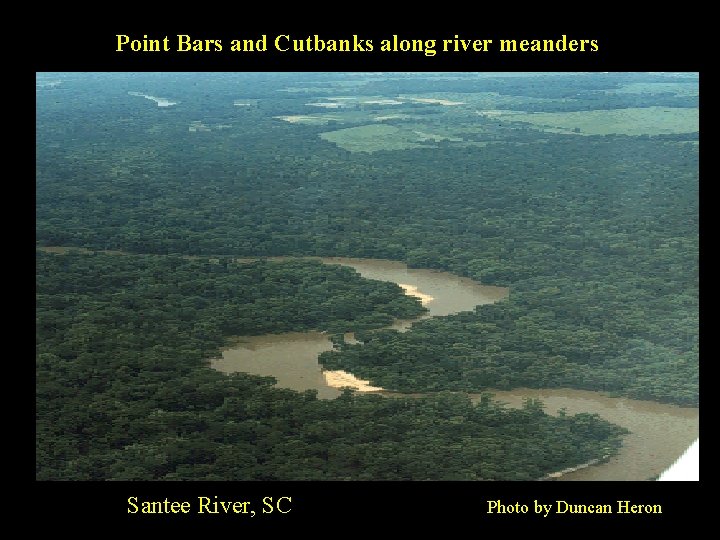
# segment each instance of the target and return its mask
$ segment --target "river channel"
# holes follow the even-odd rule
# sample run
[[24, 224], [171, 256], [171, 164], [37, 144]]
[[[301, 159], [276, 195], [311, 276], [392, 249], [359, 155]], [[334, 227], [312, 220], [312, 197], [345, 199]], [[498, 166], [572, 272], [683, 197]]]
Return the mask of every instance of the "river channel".
[[[656, 476], [672, 464], [699, 435], [699, 410], [648, 401], [609, 397], [599, 392], [568, 389], [516, 389], [511, 391], [492, 391], [496, 399], [512, 407], [521, 407], [524, 398], [537, 398], [543, 401], [547, 413], [554, 414], [563, 407], [568, 414], [594, 413], [611, 422], [625, 427], [632, 432], [623, 439], [623, 446], [618, 454], [606, 462], [565, 474], [558, 480], [646, 480]], [[226, 373], [241, 371], [276, 378], [278, 386], [301, 391], [314, 388], [320, 398], [331, 399], [339, 395], [341, 386], [351, 386], [360, 391], [383, 391], [345, 372], [323, 371], [317, 360], [319, 353], [333, 349], [328, 336], [318, 332], [243, 337], [222, 351], [222, 357], [211, 361], [212, 367]], [[482, 285], [470, 279], [459, 277], [450, 273], [430, 270], [409, 269], [403, 264], [395, 261], [343, 258], [321, 258], [324, 263], [351, 266], [366, 278], [395, 282], [404, 288], [407, 294], [418, 296], [429, 311], [422, 318], [445, 315], [474, 309], [476, 305], [494, 303], [507, 297], [509, 292], [506, 288]], [[404, 332], [414, 321], [397, 321], [391, 327]]]
[[[699, 435], [699, 409], [626, 398], [609, 397], [599, 392], [568, 389], [516, 389], [509, 391], [491, 391], [496, 399], [512, 407], [521, 407], [525, 398], [536, 398], [544, 402], [546, 413], [555, 414], [563, 407], [568, 414], [592, 413], [630, 430], [618, 454], [606, 462], [565, 474], [558, 480], [646, 480], [656, 476], [670, 466]], [[349, 386], [361, 391], [374, 391], [390, 397], [403, 395], [374, 387], [348, 373], [339, 371], [323, 371], [317, 359], [321, 352], [333, 350], [327, 335], [320, 332], [304, 332], [238, 338], [222, 351], [222, 358], [211, 359], [211, 366], [224, 373], [241, 372], [275, 377], [278, 386], [299, 391], [314, 389], [322, 399], [332, 399], [340, 395], [340, 387]], [[363, 277], [398, 283], [408, 294], [419, 297], [429, 312], [413, 321], [397, 321], [390, 327], [404, 332], [416, 320], [471, 310], [477, 305], [497, 302], [507, 297], [510, 292], [505, 288], [481, 285], [475, 281], [446, 272], [429, 270], [409, 269], [402, 263], [384, 260], [308, 257], [318, 259], [327, 264], [339, 264], [355, 268]], [[81, 248], [45, 247], [39, 250], [61, 254], [69, 251], [90, 252]], [[115, 251], [106, 253], [120, 255], [125, 253]], [[480, 395], [470, 395], [475, 401]]]

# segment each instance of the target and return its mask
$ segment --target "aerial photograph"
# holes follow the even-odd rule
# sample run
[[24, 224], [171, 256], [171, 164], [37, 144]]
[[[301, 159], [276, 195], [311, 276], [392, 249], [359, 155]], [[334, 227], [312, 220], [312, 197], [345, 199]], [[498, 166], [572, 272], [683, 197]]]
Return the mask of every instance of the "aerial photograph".
[[[676, 479], [678, 468], [699, 444], [699, 74], [695, 72], [366, 72], [36, 72], [35, 187], [35, 479], [53, 481], [452, 481], [647, 481]], [[686, 473], [678, 479], [697, 479], [697, 464]]]

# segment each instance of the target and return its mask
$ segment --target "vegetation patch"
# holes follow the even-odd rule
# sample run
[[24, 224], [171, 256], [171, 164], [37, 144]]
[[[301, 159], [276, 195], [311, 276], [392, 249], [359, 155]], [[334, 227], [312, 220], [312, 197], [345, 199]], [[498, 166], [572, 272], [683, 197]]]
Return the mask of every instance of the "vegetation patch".
[[624, 85], [612, 92], [618, 93], [639, 94], [654, 94], [671, 93], [680, 96], [699, 96], [699, 86], [695, 80], [691, 82], [637, 82]]
[[647, 108], [635, 108], [557, 113], [507, 114], [493, 115], [504, 121], [525, 122], [545, 131], [563, 133], [576, 133], [584, 135], [607, 135], [611, 134], [634, 135], [650, 135], [692, 133], [699, 131], [699, 108], [679, 108], [649, 107]]
[[381, 150], [401, 150], [422, 147], [421, 142], [422, 138], [413, 132], [401, 129], [395, 126], [384, 124], [371, 124], [322, 133], [321, 138], [352, 152], [373, 152]]

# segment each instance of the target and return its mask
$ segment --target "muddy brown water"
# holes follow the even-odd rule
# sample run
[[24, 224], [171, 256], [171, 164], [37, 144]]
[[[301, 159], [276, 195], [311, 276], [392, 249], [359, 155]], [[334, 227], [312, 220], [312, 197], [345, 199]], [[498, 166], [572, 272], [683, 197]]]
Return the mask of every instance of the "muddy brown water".
[[611, 422], [629, 429], [631, 433], [623, 438], [623, 446], [618, 454], [607, 462], [566, 474], [560, 480], [568, 481], [587, 480], [646, 480], [656, 476], [673, 464], [698, 436], [699, 428], [699, 412], [697, 408], [686, 408], [649, 401], [609, 397], [598, 392], [568, 389], [515, 389], [510, 391], [492, 391], [495, 399], [514, 407], [521, 407], [525, 398], [540, 399], [544, 404], [546, 413], [557, 414], [558, 409], [565, 408], [567, 414], [594, 413]]
[[[225, 373], [242, 372], [276, 377], [279, 386], [301, 391], [309, 389], [318, 390], [318, 397], [331, 399], [338, 396], [342, 387], [349, 386], [361, 391], [382, 391], [344, 371], [323, 371], [316, 359], [321, 352], [333, 350], [327, 335], [319, 332], [307, 332], [237, 338], [233, 345], [224, 349], [221, 358], [211, 360], [212, 367]], [[389, 328], [404, 332], [417, 320], [459, 312], [473, 310], [476, 305], [492, 303], [507, 297], [509, 292], [507, 288], [482, 285], [472, 280], [441, 271], [410, 269], [404, 264], [389, 260], [342, 258], [314, 258], [326, 264], [337, 264], [352, 267], [366, 278], [398, 283], [409, 294], [419, 298], [429, 312], [414, 320], [396, 320]], [[346, 334], [346, 341], [354, 340], [353, 334]]]
[[[623, 446], [618, 454], [606, 462], [563, 475], [559, 480], [646, 480], [656, 476], [672, 464], [699, 435], [699, 409], [626, 398], [609, 397], [599, 392], [568, 389], [516, 389], [509, 391], [491, 391], [496, 399], [512, 407], [520, 407], [526, 398], [541, 399], [547, 413], [554, 414], [563, 407], [568, 414], [593, 413], [632, 432], [623, 439]], [[276, 377], [278, 386], [299, 391], [314, 389], [320, 398], [329, 399], [337, 397], [342, 386], [351, 386], [361, 391], [375, 388], [347, 373], [323, 371], [317, 360], [319, 353], [333, 349], [328, 336], [320, 332], [305, 332], [237, 338], [222, 351], [222, 357], [210, 360], [211, 367], [225, 373], [240, 372]], [[439, 271], [409, 269], [402, 263], [382, 260], [343, 258], [320, 258], [325, 264], [339, 264], [354, 267], [363, 277], [398, 283], [410, 294], [418, 296], [430, 311], [419, 319], [471, 310], [477, 305], [496, 302], [508, 297], [509, 289], [482, 285], [470, 279]], [[396, 321], [390, 328], [405, 331], [415, 321]], [[50, 247], [42, 250], [57, 253], [66, 253], [68, 248]], [[401, 394], [380, 392], [388, 396], [397, 396]], [[479, 395], [470, 395], [475, 401]]]
[[[659, 474], [673, 463], [699, 434], [699, 412], [697, 408], [686, 408], [649, 401], [609, 397], [599, 392], [568, 389], [537, 390], [533, 389], [516, 389], [511, 391], [491, 391], [496, 399], [512, 407], [521, 407], [525, 398], [537, 398], [544, 402], [546, 413], [555, 414], [563, 407], [568, 414], [593, 413], [632, 432], [623, 439], [623, 446], [619, 453], [608, 461], [563, 475], [559, 480], [647, 480]], [[243, 338], [243, 342], [223, 351], [223, 358], [212, 361], [212, 366], [224, 372], [242, 371], [276, 377], [280, 386], [297, 390], [316, 389], [320, 398], [336, 398], [340, 392], [335, 386], [354, 386], [360, 390], [364, 381], [352, 380], [352, 375], [333, 377], [334, 372], [323, 372], [317, 361], [320, 352], [332, 350], [328, 337], [318, 332]], [[402, 263], [390, 261], [346, 258], [322, 258], [323, 263], [353, 266], [363, 277], [399, 283], [409, 293], [420, 297], [429, 311], [423, 318], [450, 314], [474, 309], [476, 305], [492, 303], [507, 297], [509, 292], [507, 288], [484, 286], [474, 281], [445, 272], [409, 269]], [[398, 321], [390, 327], [403, 331], [414, 321]]]

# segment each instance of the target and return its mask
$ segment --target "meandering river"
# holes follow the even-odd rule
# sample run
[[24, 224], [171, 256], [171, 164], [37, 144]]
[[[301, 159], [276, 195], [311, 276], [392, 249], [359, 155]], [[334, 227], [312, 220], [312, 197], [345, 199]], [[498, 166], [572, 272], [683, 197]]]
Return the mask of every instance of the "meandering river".
[[[596, 414], [631, 431], [623, 440], [623, 446], [618, 454], [606, 462], [563, 475], [559, 480], [646, 480], [659, 474], [673, 463], [699, 435], [699, 410], [648, 401], [609, 397], [599, 392], [565, 389], [538, 390], [532, 389], [516, 389], [511, 391], [492, 391], [496, 399], [514, 407], [521, 407], [524, 398], [537, 398], [543, 401], [547, 413], [554, 414], [563, 407], [569, 415], [583, 412]], [[314, 388], [321, 398], [331, 399], [338, 396], [342, 386], [351, 386], [361, 391], [382, 391], [345, 372], [323, 371], [317, 360], [319, 353], [333, 349], [328, 336], [319, 332], [307, 332], [244, 338], [222, 351], [222, 358], [210, 361], [214, 368], [227, 373], [239, 371], [275, 377], [279, 386], [301, 391]], [[445, 315], [474, 309], [476, 305], [496, 302], [508, 296], [509, 289], [482, 285], [470, 279], [439, 271], [408, 269], [403, 263], [381, 260], [342, 258], [322, 258], [323, 263], [348, 265], [355, 268], [363, 277], [398, 283], [410, 294], [420, 298], [429, 311], [420, 318]], [[390, 327], [402, 331], [408, 328], [414, 321], [398, 321]]]
[[[346, 372], [340, 371], [323, 371], [317, 361], [318, 354], [333, 348], [328, 336], [319, 332], [307, 332], [247, 337], [239, 338], [236, 343], [222, 351], [222, 358], [211, 360], [211, 366], [218, 370], [227, 373], [240, 371], [259, 375], [276, 377], [279, 386], [302, 391], [309, 389], [318, 390], [318, 397], [332, 399], [340, 395], [340, 387], [349, 386], [361, 391], [381, 391], [382, 388], [374, 387]], [[472, 310], [478, 305], [492, 303], [507, 297], [509, 292], [507, 288], [482, 285], [472, 280], [441, 271], [409, 269], [405, 264], [388, 260], [341, 258], [320, 258], [323, 263], [351, 266], [366, 278], [398, 283], [409, 294], [420, 298], [428, 312], [417, 319], [395, 321], [389, 328], [404, 331], [416, 321], [431, 317]], [[353, 340], [353, 335], [347, 334], [345, 340]]]
[[[646, 480], [659, 474], [673, 463], [699, 435], [699, 410], [648, 401], [609, 397], [599, 392], [565, 389], [538, 390], [534, 389], [516, 389], [511, 391], [492, 391], [496, 399], [513, 407], [521, 407], [524, 398], [537, 398], [544, 402], [546, 413], [555, 414], [563, 407], [569, 415], [584, 412], [596, 414], [631, 431], [623, 440], [623, 446], [618, 454], [606, 462], [563, 475], [559, 480]], [[402, 394], [386, 392], [343, 371], [323, 371], [317, 360], [321, 352], [333, 350], [327, 335], [319, 332], [306, 332], [240, 338], [222, 351], [222, 358], [210, 360], [212, 367], [225, 373], [240, 372], [276, 377], [278, 386], [302, 391], [314, 388], [320, 398], [331, 399], [338, 396], [343, 386], [352, 386], [361, 391], [381, 392], [389, 397]], [[508, 297], [509, 289], [482, 285], [470, 279], [439, 271], [409, 269], [402, 263], [383, 260], [340, 258], [321, 258], [325, 264], [339, 264], [354, 267], [363, 277], [399, 283], [407, 293], [419, 297], [429, 311], [420, 319], [471, 310], [477, 305], [496, 302]], [[415, 321], [396, 321], [391, 327], [403, 332]], [[48, 247], [41, 250], [56, 253], [64, 253], [73, 248]], [[471, 399], [479, 399], [479, 395], [471, 395]], [[123, 252], [106, 252], [119, 255]]]

